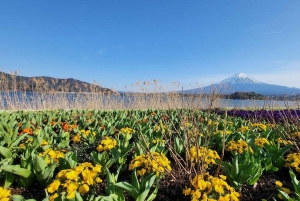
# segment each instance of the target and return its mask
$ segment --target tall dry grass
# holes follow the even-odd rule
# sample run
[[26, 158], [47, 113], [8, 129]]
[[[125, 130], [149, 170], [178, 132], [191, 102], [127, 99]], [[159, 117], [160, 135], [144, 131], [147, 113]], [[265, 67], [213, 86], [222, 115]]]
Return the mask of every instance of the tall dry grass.
[[109, 110], [120, 109], [118, 110], [131, 109], [158, 109], [193, 108], [204, 109], [220, 107], [219, 94], [216, 89], [212, 89], [212, 93], [205, 95], [201, 92], [197, 94], [183, 94], [183, 88], [180, 88], [179, 83], [173, 81], [167, 90], [159, 80], [154, 80], [141, 82], [137, 82], [128, 89], [129, 92], [122, 92], [114, 91], [93, 93], [75, 92], [77, 93], [65, 92], [63, 86], [60, 87], [60, 92], [56, 92], [54, 88], [47, 91], [40, 91], [41, 86], [37, 85], [32, 86], [30, 92], [25, 90], [17, 91], [23, 87], [18, 85], [23, 80], [17, 80], [17, 72], [11, 72], [9, 77], [1, 76], [0, 79], [0, 110], [36, 110], [75, 109], [88, 109]]

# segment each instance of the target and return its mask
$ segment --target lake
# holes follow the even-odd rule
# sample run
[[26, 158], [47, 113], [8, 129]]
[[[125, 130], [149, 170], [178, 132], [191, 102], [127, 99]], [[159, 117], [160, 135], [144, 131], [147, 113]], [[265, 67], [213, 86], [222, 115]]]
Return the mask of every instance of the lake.
[[214, 100], [212, 105], [211, 97], [195, 96], [181, 96], [181, 94], [111, 94], [79, 93], [62, 93], [24, 92], [0, 92], [0, 110], [35, 110], [58, 109], [106, 109], [110, 110], [117, 109], [145, 109], [149, 108], [158, 109], [181, 108], [193, 108], [206, 109], [211, 107], [226, 108], [246, 108], [244, 109], [274, 108], [299, 107], [299, 102], [295, 101], [287, 101], [289, 102], [274, 100], [244, 100], [222, 99], [218, 99]]

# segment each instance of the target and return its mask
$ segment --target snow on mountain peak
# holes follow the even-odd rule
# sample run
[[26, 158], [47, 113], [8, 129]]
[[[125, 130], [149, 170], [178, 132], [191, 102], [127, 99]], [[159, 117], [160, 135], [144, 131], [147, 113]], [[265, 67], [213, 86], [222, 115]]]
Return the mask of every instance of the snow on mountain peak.
[[243, 73], [238, 73], [226, 79], [221, 81], [221, 82], [218, 83], [220, 84], [229, 84], [246, 83], [263, 83], [261, 82], [256, 80]]
[[237, 77], [241, 78], [245, 78], [249, 77], [245, 74], [243, 73], [240, 73], [236, 74]]

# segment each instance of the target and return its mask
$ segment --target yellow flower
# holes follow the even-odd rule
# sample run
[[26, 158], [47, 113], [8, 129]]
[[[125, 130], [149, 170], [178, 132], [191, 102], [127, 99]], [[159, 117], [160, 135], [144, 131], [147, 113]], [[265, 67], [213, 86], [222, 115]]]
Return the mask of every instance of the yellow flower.
[[193, 199], [199, 199], [201, 196], [201, 192], [198, 190], [196, 190], [193, 194]]
[[55, 201], [53, 200], [59, 196], [57, 193], [56, 193], [54, 194], [49, 197], [49, 201]]
[[202, 176], [198, 175], [196, 175], [192, 181], [192, 184], [196, 189], [200, 189], [202, 191], [206, 189], [207, 187], [207, 185], [206, 181], [204, 181]]
[[61, 183], [59, 180], [55, 180], [48, 186], [47, 190], [49, 193], [53, 193], [53, 192], [57, 191], [57, 190], [59, 187]]
[[281, 138], [280, 137], [277, 141], [281, 144], [288, 145], [290, 144], [291, 145], [295, 144], [290, 140], [284, 140]]
[[101, 140], [100, 144], [98, 145], [97, 150], [98, 152], [111, 150], [112, 149], [117, 145], [117, 141], [114, 139], [106, 136], [105, 138]]
[[157, 144], [164, 144], [165, 142], [165, 140], [158, 138], [157, 138], [153, 140], [152, 143]]
[[71, 169], [63, 169], [65, 170], [62, 170], [57, 174], [56, 178], [66, 178], [65, 174]]
[[56, 195], [52, 193], [67, 193], [67, 199], [71, 199], [75, 197], [76, 190], [77, 191], [82, 194], [86, 194], [86, 193], [90, 192], [90, 188], [96, 186], [93, 186], [96, 182], [99, 183], [103, 181], [98, 177], [98, 173], [102, 172], [101, 171], [101, 165], [97, 165], [93, 166], [92, 163], [88, 162], [83, 162], [85, 163], [78, 164], [78, 166], [73, 169], [66, 169], [62, 170], [57, 174], [56, 179], [55, 181], [54, 181], [48, 186], [47, 191], [51, 194], [53, 194], [51, 198], [48, 198], [54, 200]]
[[136, 131], [128, 127], [124, 128], [123, 127], [120, 131], [120, 133], [127, 134], [131, 134], [135, 132]]
[[66, 189], [68, 193], [69, 194], [76, 191], [78, 187], [78, 184], [76, 183], [70, 183], [67, 187], [67, 189]]
[[184, 187], [186, 188], [184, 190], [183, 188], [183, 193], [185, 196], [190, 195], [191, 191], [191, 188]]
[[240, 197], [240, 194], [237, 192], [232, 192], [230, 195], [230, 196], [232, 200], [233, 201], [239, 201], [238, 197]]
[[152, 152], [154, 153], [149, 152], [149, 153], [139, 156], [135, 157], [130, 163], [129, 166], [129, 170], [132, 170], [136, 168], [141, 168], [141, 170], [137, 172], [140, 175], [145, 174], [146, 172], [150, 173], [151, 172], [155, 172], [157, 176], [172, 170], [171, 169], [170, 162], [166, 156], [162, 153]]
[[86, 194], [89, 190], [89, 186], [86, 184], [85, 184], [79, 187], [79, 193], [84, 194]]
[[266, 131], [267, 127], [265, 124], [259, 123], [251, 123], [251, 126], [258, 129], [260, 131]]
[[92, 168], [93, 170], [94, 171], [100, 173], [101, 172], [101, 168], [102, 166], [98, 164], [96, 164], [96, 166]]
[[85, 169], [82, 173], [83, 181], [89, 185], [93, 185], [94, 183], [94, 177], [95, 177], [97, 173], [89, 170], [90, 169], [86, 168]]
[[90, 134], [90, 130], [88, 130], [83, 133], [85, 136], [89, 136]]
[[145, 174], [146, 173], [146, 169], [142, 168], [142, 169], [137, 171], [137, 175], [140, 175], [141, 176]]
[[5, 201], [9, 201], [9, 198], [11, 194], [10, 195], [10, 190], [7, 190], [2, 187], [0, 187], [0, 197], [1, 199], [0, 200], [3, 201], [1, 200]]
[[96, 179], [96, 183], [101, 183], [102, 181], [102, 179], [98, 177]]
[[298, 138], [300, 141], [300, 132], [295, 132], [289, 135], [293, 138]]
[[289, 189], [287, 188], [282, 187], [281, 190], [283, 190], [285, 193], [290, 194], [291, 193]]
[[248, 126], [241, 126], [241, 128], [240, 128], [236, 131], [240, 131], [240, 132], [244, 133], [250, 130]]
[[203, 162], [203, 164], [204, 168], [208, 168], [208, 165], [212, 164], [216, 164], [216, 159], [220, 159], [220, 158], [218, 154], [215, 150], [207, 149], [204, 147], [199, 147], [198, 149], [194, 146], [193, 145], [190, 149], [191, 161], [193, 162], [197, 162], [199, 160]]
[[79, 173], [77, 171], [73, 170], [69, 171], [69, 172], [65, 174], [66, 178], [70, 180], [74, 180], [78, 177]]
[[31, 143], [33, 140], [33, 138], [28, 138], [25, 143]]
[[75, 198], [75, 195], [76, 191], [73, 191], [69, 193], [68, 192], [67, 199], [71, 199]]
[[222, 185], [215, 185], [214, 187], [216, 192], [220, 194], [224, 194], [224, 190]]
[[265, 138], [256, 138], [255, 141], [255, 145], [262, 147], [264, 147], [264, 144], [270, 144], [268, 140]]
[[226, 197], [220, 196], [218, 200], [219, 201], [230, 201], [230, 199], [229, 195], [224, 196]]
[[284, 166], [287, 167], [294, 167], [297, 172], [300, 172], [300, 153], [291, 153], [293, 154], [288, 154], [287, 158], [285, 160], [286, 162]]
[[247, 143], [247, 142], [244, 141], [240, 139], [240, 140], [236, 141], [238, 142], [232, 140], [227, 143], [226, 148], [227, 146], [226, 151], [235, 151], [241, 154], [245, 151], [249, 151], [248, 150], [252, 153], [254, 153], [252, 149]]
[[227, 178], [227, 177], [223, 175], [219, 175], [220, 178], [224, 180], [228, 179]]
[[42, 140], [41, 145], [42, 146], [48, 145], [48, 142], [46, 140]]
[[276, 186], [277, 186], [281, 188], [282, 187], [282, 183], [279, 181], [277, 181], [275, 182]]
[[[239, 193], [235, 192], [234, 188], [228, 185], [226, 181], [225, 182], [226, 177], [222, 175], [219, 175], [219, 177], [215, 177], [208, 174], [210, 173], [201, 173], [203, 174], [196, 175], [190, 184], [195, 188], [190, 190], [186, 187], [183, 191], [183, 194], [188, 195], [192, 195], [192, 199], [190, 200], [199, 201], [199, 200], [206, 201], [215, 201], [219, 200], [232, 201], [239, 201], [238, 197], [240, 197]], [[199, 194], [203, 196], [199, 199]]]
[[74, 143], [79, 143], [81, 140], [81, 136], [78, 132], [74, 137], [73, 135], [72, 141], [73, 139]]
[[[50, 156], [51, 160], [52, 158], [54, 162], [57, 163], [60, 161], [57, 159], [62, 158], [66, 157], [65, 156], [64, 153], [63, 153], [59, 151], [54, 151], [54, 150], [50, 148], [48, 149], [44, 152], [43, 153], [39, 153], [39, 156], [43, 156], [47, 155]], [[51, 162], [49, 158], [47, 157], [46, 156], [46, 160], [48, 164]]]

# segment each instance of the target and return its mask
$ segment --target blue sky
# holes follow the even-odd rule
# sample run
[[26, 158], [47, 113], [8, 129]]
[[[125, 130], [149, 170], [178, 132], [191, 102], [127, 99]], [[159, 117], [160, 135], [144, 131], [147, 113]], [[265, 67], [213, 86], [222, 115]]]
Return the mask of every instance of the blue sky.
[[133, 0], [102, 0], [80, 1], [60, 0], [42, 1], [0, 0], [0, 70], [7, 72], [12, 71], [18, 71], [21, 76], [47, 76], [61, 78], [73, 78], [92, 83], [94, 80], [103, 86], [120, 90], [132, 90], [133, 86], [139, 79], [141, 83], [155, 79], [160, 80], [159, 84], [169, 89], [174, 81], [185, 89], [208, 85], [222, 80], [236, 73], [242, 72], [258, 80], [263, 82], [300, 88], [300, 1], [258, 0], [249, 1], [243, 0], [230, 1], [170, 0], [153, 0], [149, 1]]

